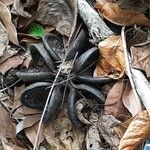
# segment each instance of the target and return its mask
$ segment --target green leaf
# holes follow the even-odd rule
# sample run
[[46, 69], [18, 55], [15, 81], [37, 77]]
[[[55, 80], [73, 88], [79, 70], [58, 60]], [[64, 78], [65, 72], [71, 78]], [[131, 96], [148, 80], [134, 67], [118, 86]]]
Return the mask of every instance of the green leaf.
[[42, 37], [44, 34], [44, 30], [43, 26], [37, 23], [35, 23], [33, 22], [30, 26], [28, 32], [30, 34], [33, 36], [38, 37]]

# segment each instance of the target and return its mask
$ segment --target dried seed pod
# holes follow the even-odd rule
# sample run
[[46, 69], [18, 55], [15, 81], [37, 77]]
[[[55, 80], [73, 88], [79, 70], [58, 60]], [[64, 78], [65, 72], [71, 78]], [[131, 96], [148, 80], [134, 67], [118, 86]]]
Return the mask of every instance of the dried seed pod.
[[73, 87], [69, 87], [70, 90], [69, 93], [67, 101], [68, 113], [69, 118], [71, 122], [75, 125], [79, 127], [83, 126], [83, 124], [78, 118], [76, 110], [76, 92], [74, 88]]
[[61, 87], [59, 86], [55, 86], [57, 87], [54, 87], [53, 91], [48, 104], [47, 109], [44, 115], [43, 122], [43, 124], [46, 124], [51, 122], [56, 118], [58, 114], [60, 109], [59, 109], [61, 105], [62, 99]]
[[77, 72], [75, 73], [82, 71], [91, 65], [91, 64], [96, 63], [97, 59], [98, 61], [99, 56], [99, 52], [97, 48], [95, 47], [94, 47], [90, 49], [81, 55], [76, 61], [74, 67], [74, 72]]
[[50, 87], [50, 83], [46, 82], [39, 82], [32, 84], [25, 88], [26, 89], [22, 92], [21, 96], [21, 100], [22, 104], [26, 106], [27, 107], [34, 109], [43, 109], [45, 105], [45, 104], [49, 91], [47, 88], [49, 85]]

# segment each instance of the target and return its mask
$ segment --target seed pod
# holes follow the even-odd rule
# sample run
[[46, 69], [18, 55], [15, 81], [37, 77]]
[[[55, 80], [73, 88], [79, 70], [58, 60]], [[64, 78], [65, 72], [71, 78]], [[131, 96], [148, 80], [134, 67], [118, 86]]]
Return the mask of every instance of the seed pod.
[[97, 59], [98, 61], [99, 56], [99, 52], [97, 48], [95, 47], [94, 47], [90, 49], [81, 55], [76, 61], [74, 65], [74, 70], [76, 73], [82, 71], [91, 65], [91, 64], [96, 63]]
[[67, 101], [68, 113], [69, 118], [71, 122], [75, 125], [79, 127], [83, 126], [83, 124], [78, 118], [76, 110], [76, 92], [74, 88], [72, 87], [68, 88], [70, 89]]
[[38, 82], [33, 84], [32, 84], [25, 88], [26, 89], [22, 92], [21, 96], [21, 100], [22, 104], [26, 106], [27, 107], [34, 109], [43, 109], [45, 105], [46, 100], [49, 92], [49, 89], [46, 88], [51, 85], [49, 84], [51, 83], [45, 82]]
[[53, 34], [49, 33], [47, 34], [46, 35], [42, 37], [42, 41], [45, 48], [51, 57], [56, 61], [60, 61], [64, 54], [63, 55], [64, 51], [64, 48], [63, 43], [60, 38]]
[[56, 74], [48, 71], [47, 71], [35, 69], [25, 69], [20, 71], [16, 70], [10, 72], [13, 76], [17, 76], [18, 78], [25, 82], [37, 82], [44, 81], [42, 82], [47, 81], [51, 81], [49, 80], [54, 79], [55, 75]]
[[99, 84], [97, 85], [101, 84], [105, 84], [110, 82], [113, 80], [111, 78], [103, 77], [98, 77], [86, 76], [76, 75], [76, 79], [83, 82], [91, 84]]
[[81, 84], [75, 85], [75, 84], [71, 82], [71, 83], [73, 86], [74, 87], [77, 89], [79, 89], [79, 90], [87, 92], [92, 94], [92, 96], [94, 96], [97, 100], [98, 98], [98, 102], [102, 104], [105, 102], [105, 97], [103, 93], [99, 90], [98, 89], [85, 84]]
[[60, 109], [59, 110], [62, 100], [62, 95], [60, 86], [55, 86], [57, 87], [54, 87], [53, 91], [48, 104], [46, 111], [44, 115], [43, 122], [43, 124], [46, 124], [51, 122], [56, 118], [58, 114]]
[[37, 52], [41, 55], [49, 69], [53, 72], [55, 71], [55, 67], [53, 61], [46, 50], [45, 50], [43, 46], [38, 44], [31, 44], [30, 47], [31, 54], [35, 55], [33, 53], [37, 51], [39, 51]]
[[66, 60], [70, 60], [73, 59], [76, 53], [76, 52], [80, 52], [84, 50], [86, 48], [88, 41], [88, 39], [87, 39], [85, 31], [82, 29], [79, 34], [75, 40], [74, 42], [73, 40], [73, 43], [68, 51]]

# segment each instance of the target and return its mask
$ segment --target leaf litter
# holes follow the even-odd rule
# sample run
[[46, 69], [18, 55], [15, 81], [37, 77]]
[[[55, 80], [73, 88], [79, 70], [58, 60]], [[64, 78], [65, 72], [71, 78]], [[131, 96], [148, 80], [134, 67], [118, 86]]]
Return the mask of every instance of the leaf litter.
[[[145, 92], [150, 93], [149, 83], [150, 71], [149, 66], [150, 35], [149, 29], [150, 25], [149, 2], [145, 0], [126, 0], [118, 0], [114, 1], [108, 0], [96, 0], [96, 2], [89, 0], [65, 0], [61, 1], [36, 0], [29, 1], [11, 0], [0, 0], [0, 79], [1, 77], [0, 86], [0, 132], [1, 146], [6, 150], [36, 149], [85, 150], [96, 150], [100, 149], [105, 150], [129, 150], [140, 149], [148, 146], [150, 132], [149, 128], [150, 122], [149, 103], [148, 98]], [[21, 97], [27, 86], [35, 83], [48, 82], [52, 83], [54, 78], [56, 78], [57, 68], [66, 59], [60, 60], [58, 56], [61, 52], [54, 50], [54, 52], [50, 46], [47, 51], [47, 47], [42, 40], [46, 33], [54, 35], [53, 37], [63, 40], [63, 44], [66, 54], [69, 50], [74, 53], [78, 51], [77, 59], [91, 48], [96, 47], [99, 54], [99, 58], [94, 60], [94, 63], [89, 65], [87, 60], [85, 65], [90, 67], [81, 73], [82, 77], [77, 80], [73, 80], [73, 84], [69, 85], [73, 88], [74, 82], [81, 88], [74, 88], [79, 94], [71, 107], [72, 114], [83, 126], [77, 127], [72, 122], [68, 113], [67, 98], [69, 91], [68, 86], [66, 89], [66, 94], [62, 96], [64, 100], [63, 105], [59, 109], [60, 113], [53, 121], [47, 124], [40, 124], [43, 109], [28, 108], [22, 104]], [[98, 102], [96, 97], [91, 97], [87, 90], [85, 83], [90, 87], [93, 87], [104, 94], [105, 100], [103, 104]], [[65, 83], [66, 78], [61, 79], [63, 75], [70, 81], [74, 74], [74, 64], [70, 60], [64, 63], [63, 68], [67, 68], [67, 64], [73, 64], [73, 69], [66, 75], [62, 74], [59, 76], [56, 84], [61, 84], [60, 81]], [[40, 96], [41, 100], [36, 102], [37, 93], [34, 88], [28, 103], [36, 105], [41, 105], [45, 102], [44, 95]], [[25, 71], [23, 78], [30, 74], [31, 81], [24, 82], [15, 76], [17, 71]], [[29, 48], [29, 43], [40, 43], [47, 52], [42, 53], [42, 49]], [[83, 29], [88, 43], [82, 43], [82, 36], [76, 42], [76, 39]], [[47, 58], [54, 63], [55, 70], [50, 71], [46, 64]], [[60, 45], [56, 41], [51, 43], [53, 48], [57, 45], [58, 50]], [[84, 90], [79, 86], [84, 76]], [[39, 80], [38, 73], [43, 71], [43, 78]], [[121, 30], [122, 26], [128, 26], [122, 35]], [[51, 57], [47, 57], [43, 59], [44, 53]], [[51, 74], [47, 79], [45, 73]], [[116, 35], [115, 28], [118, 31]], [[96, 57], [93, 54], [92, 59]], [[49, 84], [48, 91], [51, 87]], [[75, 75], [78, 76], [76, 71]], [[40, 125], [40, 130], [38, 131]]]

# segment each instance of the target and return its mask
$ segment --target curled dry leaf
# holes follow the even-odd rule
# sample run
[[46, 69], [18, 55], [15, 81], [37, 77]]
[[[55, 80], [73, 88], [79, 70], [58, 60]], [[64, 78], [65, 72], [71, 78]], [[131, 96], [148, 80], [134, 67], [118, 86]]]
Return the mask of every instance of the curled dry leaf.
[[17, 32], [15, 27], [11, 20], [11, 15], [9, 10], [0, 0], [0, 22], [1, 20], [5, 27], [6, 27], [9, 38], [9, 39], [13, 44], [18, 45], [19, 45], [17, 37]]
[[150, 136], [150, 119], [149, 114], [146, 110], [142, 112], [138, 114], [138, 115], [134, 117], [132, 121], [128, 127], [128, 128], [124, 134], [121, 140], [120, 141], [119, 150], [132, 150], [136, 149], [138, 145], [139, 145], [144, 141]]
[[133, 60], [132, 65], [134, 68], [140, 69], [146, 72], [147, 77], [150, 77], [150, 42], [146, 42], [148, 43], [143, 43], [136, 45], [132, 46], [131, 48], [131, 52]]
[[3, 75], [4, 74], [12, 68], [16, 68], [18, 65], [22, 64], [25, 58], [26, 57], [24, 57], [20, 55], [15, 55], [17, 56], [12, 57], [5, 61], [1, 64], [0, 65], [0, 71]]
[[84, 144], [85, 133], [82, 129], [78, 129], [73, 126], [72, 125], [68, 118], [67, 113], [68, 112], [64, 111], [59, 114], [59, 116], [52, 122], [54, 123], [49, 124], [44, 131], [44, 134], [47, 141], [51, 146], [51, 149], [69, 150], [79, 150], [83, 149], [84, 145], [83, 142]]
[[99, 43], [99, 45], [98, 45], [101, 56], [96, 67], [95, 72], [94, 70], [94, 75], [95, 77], [102, 76], [107, 76], [116, 79], [120, 78], [124, 75], [125, 69], [124, 54], [123, 50], [121, 37], [119, 36], [112, 35], [105, 40]]
[[128, 113], [127, 109], [124, 106], [122, 100], [123, 94], [126, 86], [126, 82], [122, 80], [120, 81], [119, 81], [116, 83], [114, 85], [108, 94], [105, 102], [105, 106], [104, 111], [105, 109], [105, 114], [110, 114], [114, 116], [119, 119], [123, 119], [124, 117], [122, 116], [126, 116]]
[[115, 24], [123, 26], [128, 26], [136, 24], [136, 25], [145, 26], [149, 26], [150, 28], [150, 21], [149, 19], [145, 17], [145, 15], [137, 11], [133, 10], [129, 10], [123, 9], [116, 4], [114, 3], [104, 2], [106, 3], [99, 3], [99, 1], [97, 1], [96, 6], [96, 7], [100, 12], [103, 16], [105, 18], [109, 21]]

